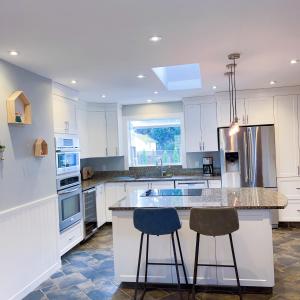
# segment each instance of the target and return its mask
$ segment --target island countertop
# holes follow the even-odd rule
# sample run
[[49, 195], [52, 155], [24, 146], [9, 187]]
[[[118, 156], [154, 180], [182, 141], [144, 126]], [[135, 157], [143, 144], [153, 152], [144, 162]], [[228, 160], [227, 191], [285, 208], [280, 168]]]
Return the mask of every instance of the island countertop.
[[288, 201], [286, 197], [282, 194], [273, 189], [267, 188], [218, 188], [214, 189], [202, 189], [202, 196], [160, 196], [142, 197], [141, 195], [145, 190], [137, 190], [130, 195], [124, 198], [109, 208], [111, 210], [133, 210], [136, 208], [146, 208], [169, 207], [173, 207], [179, 210], [188, 210], [197, 207], [234, 207], [238, 209], [284, 209], [287, 205]]

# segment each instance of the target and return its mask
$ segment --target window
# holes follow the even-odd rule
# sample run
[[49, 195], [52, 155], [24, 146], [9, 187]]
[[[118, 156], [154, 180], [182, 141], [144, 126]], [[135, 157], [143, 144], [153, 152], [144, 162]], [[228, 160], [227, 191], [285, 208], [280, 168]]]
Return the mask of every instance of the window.
[[129, 166], [147, 166], [156, 165], [158, 160], [162, 159], [163, 164], [170, 165], [181, 165], [181, 124], [179, 119], [152, 119], [150, 120], [145, 120], [129, 121]]

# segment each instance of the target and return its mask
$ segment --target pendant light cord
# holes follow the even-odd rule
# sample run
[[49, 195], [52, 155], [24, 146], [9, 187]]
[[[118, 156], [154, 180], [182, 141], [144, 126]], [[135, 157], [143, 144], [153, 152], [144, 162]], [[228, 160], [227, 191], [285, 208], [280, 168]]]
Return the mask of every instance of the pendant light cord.
[[231, 124], [233, 117], [234, 113], [232, 105], [232, 101], [231, 88], [231, 76], [229, 72], [228, 74], [228, 78], [229, 90], [230, 106], [230, 124]]
[[234, 108], [235, 106], [234, 111], [235, 109], [234, 116], [235, 114], [234, 118], [237, 119], [237, 106], [236, 91], [236, 66], [235, 59], [233, 60], [234, 62], [234, 73], [233, 71], [234, 81], [233, 79], [234, 83], [234, 103], [235, 101]]

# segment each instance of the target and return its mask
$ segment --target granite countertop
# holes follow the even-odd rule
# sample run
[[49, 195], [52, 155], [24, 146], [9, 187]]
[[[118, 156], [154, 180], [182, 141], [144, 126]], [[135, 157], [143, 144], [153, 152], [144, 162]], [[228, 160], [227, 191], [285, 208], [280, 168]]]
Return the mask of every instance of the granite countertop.
[[212, 176], [194, 175], [175, 175], [171, 177], [166, 176], [164, 177], [139, 177], [137, 178], [129, 176], [125, 176], [105, 177], [101, 176], [101, 177], [94, 176], [93, 178], [86, 180], [82, 181], [82, 190], [84, 191], [91, 188], [104, 183], [123, 182], [138, 182], [159, 181], [166, 181], [187, 180], [221, 180], [221, 176], [219, 175]]
[[133, 210], [136, 208], [147, 207], [151, 208], [160, 207], [174, 207], [180, 210], [188, 210], [195, 207], [234, 207], [238, 209], [284, 209], [287, 205], [287, 198], [280, 193], [271, 189], [263, 188], [221, 188], [219, 189], [202, 189], [202, 196], [167, 196], [145, 197], [139, 196], [145, 191], [141, 190], [134, 191], [131, 195], [129, 195], [108, 209], [113, 210]]

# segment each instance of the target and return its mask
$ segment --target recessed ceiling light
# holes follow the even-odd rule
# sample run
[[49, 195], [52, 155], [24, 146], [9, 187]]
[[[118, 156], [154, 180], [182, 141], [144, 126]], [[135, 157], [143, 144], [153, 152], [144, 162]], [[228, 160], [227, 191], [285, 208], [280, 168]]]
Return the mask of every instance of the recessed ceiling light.
[[76, 84], [78, 82], [75, 80], [71, 80], [71, 84]]
[[272, 81], [274, 80], [270, 81], [270, 85], [275, 85], [276, 83], [276, 81]]
[[153, 36], [148, 39], [152, 42], [158, 42], [162, 40], [162, 37], [158, 36]]
[[103, 98], [106, 98], [106, 95], [104, 94], [103, 93], [101, 97]]
[[158, 94], [158, 91], [154, 91], [154, 94]]
[[137, 78], [142, 79], [146, 77], [142, 74], [138, 74], [140, 75], [137, 75]]
[[293, 59], [289, 62], [292, 64], [296, 64], [299, 63], [299, 59]]
[[9, 54], [12, 56], [17, 56], [20, 54], [16, 51], [14, 50], [11, 50], [10, 52], [9, 50]]
[[218, 88], [214, 85], [213, 87], [212, 85], [212, 89], [214, 89], [214, 90]]
[[151, 99], [148, 99], [147, 102], [150, 103], [154, 100]]

